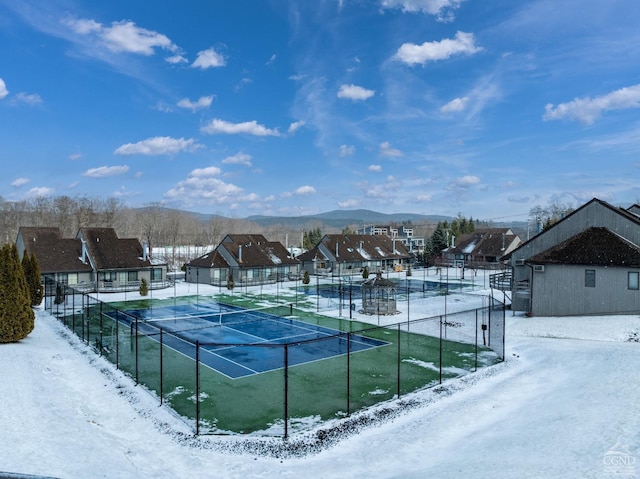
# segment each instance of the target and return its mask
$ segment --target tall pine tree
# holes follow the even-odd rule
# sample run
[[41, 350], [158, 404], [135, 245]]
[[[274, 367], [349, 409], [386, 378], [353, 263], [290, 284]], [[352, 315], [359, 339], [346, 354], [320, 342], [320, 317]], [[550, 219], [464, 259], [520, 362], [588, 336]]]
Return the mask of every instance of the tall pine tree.
[[41, 282], [39, 264], [35, 255], [29, 256], [25, 250], [22, 261], [22, 268], [24, 272], [30, 294], [31, 306], [38, 306], [41, 302], [43, 298], [43, 287]]
[[31, 299], [26, 279], [15, 244], [5, 244], [0, 251], [0, 343], [15, 342], [25, 338], [33, 329], [35, 316], [31, 306]]

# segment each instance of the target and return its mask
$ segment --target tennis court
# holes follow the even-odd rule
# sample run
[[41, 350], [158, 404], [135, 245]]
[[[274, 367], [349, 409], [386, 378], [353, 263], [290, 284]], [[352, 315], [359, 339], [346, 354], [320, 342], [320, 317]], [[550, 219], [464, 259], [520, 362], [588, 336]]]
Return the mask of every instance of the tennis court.
[[142, 298], [121, 302], [106, 303], [83, 292], [68, 287], [62, 302], [52, 295], [45, 299], [45, 308], [102, 356], [158, 397], [161, 404], [169, 406], [199, 434], [249, 434], [288, 437], [290, 431], [304, 431], [327, 420], [345, 418], [353, 413], [496, 363], [504, 359], [504, 307], [498, 304], [478, 309], [381, 326], [341, 317], [332, 317], [315, 312], [304, 304], [276, 303], [276, 298], [241, 295], [187, 296], [164, 298]]
[[247, 310], [218, 303], [206, 303], [106, 312], [110, 317], [124, 323], [139, 334], [143, 334], [159, 341], [160, 330], [168, 334], [162, 339], [165, 345], [193, 359], [193, 344], [201, 344], [199, 359], [201, 363], [230, 378], [234, 379], [283, 368], [282, 352], [272, 347], [259, 347], [277, 344], [295, 344], [288, 359], [289, 367], [387, 345], [387, 342], [359, 335], [347, 335], [335, 329], [302, 322], [292, 317], [284, 317], [269, 313], [273, 308]]

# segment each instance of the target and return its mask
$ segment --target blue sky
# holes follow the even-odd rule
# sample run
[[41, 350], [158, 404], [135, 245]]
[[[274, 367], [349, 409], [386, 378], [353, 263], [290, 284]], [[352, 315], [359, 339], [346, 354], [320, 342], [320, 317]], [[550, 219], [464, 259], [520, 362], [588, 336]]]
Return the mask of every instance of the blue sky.
[[531, 207], [559, 203], [577, 206], [595, 197], [623, 206], [640, 201], [640, 4], [635, 0], [317, 0], [150, 1], [0, 0], [0, 156], [4, 170], [0, 183], [0, 197], [10, 201], [57, 195], [114, 197], [133, 207], [156, 203], [192, 211], [242, 217], [257, 214], [295, 216], [339, 209], [369, 209], [388, 213], [459, 214], [479, 219], [525, 220]]

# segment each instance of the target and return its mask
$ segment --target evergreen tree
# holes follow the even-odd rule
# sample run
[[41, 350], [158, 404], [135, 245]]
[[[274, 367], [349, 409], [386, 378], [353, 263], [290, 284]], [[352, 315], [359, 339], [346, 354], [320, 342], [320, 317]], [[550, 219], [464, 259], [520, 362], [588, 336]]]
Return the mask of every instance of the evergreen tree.
[[308, 285], [310, 282], [310, 275], [308, 271], [305, 271], [303, 277], [302, 283], [306, 285]]
[[228, 276], [227, 287], [228, 290], [233, 290], [235, 285], [234, 283], [233, 274], [231, 271]]
[[141, 296], [147, 296], [148, 294], [148, 284], [145, 278], [142, 278], [141, 281], [139, 291]]
[[449, 237], [450, 234], [448, 222], [444, 221], [445, 222], [439, 222], [431, 238], [431, 246], [433, 255], [440, 255], [441, 251], [448, 247]]
[[65, 300], [65, 291], [63, 286], [59, 283], [57, 283], [56, 286], [56, 292], [54, 302], [55, 305], [63, 304]]
[[35, 255], [33, 253], [30, 257], [25, 250], [22, 261], [22, 267], [28, 287], [31, 301], [31, 306], [38, 306], [41, 302], [43, 298], [43, 287], [41, 282], [39, 264]]
[[35, 316], [30, 304], [30, 296], [28, 286], [15, 244], [5, 244], [0, 251], [0, 343], [15, 342], [25, 338], [33, 329]]
[[369, 275], [369, 271], [368, 266], [365, 266], [363, 270], [362, 275], [363, 279], [367, 279]]
[[311, 249], [317, 245], [322, 239], [322, 233], [319, 227], [318, 227], [308, 231], [304, 231], [303, 234], [303, 246], [302, 244], [303, 249], [307, 250]]

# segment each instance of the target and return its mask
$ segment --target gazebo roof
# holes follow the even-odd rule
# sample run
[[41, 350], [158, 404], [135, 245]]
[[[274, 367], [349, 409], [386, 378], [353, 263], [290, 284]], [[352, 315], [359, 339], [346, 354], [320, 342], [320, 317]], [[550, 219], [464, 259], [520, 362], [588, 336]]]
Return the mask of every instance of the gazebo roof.
[[364, 282], [363, 282], [362, 286], [371, 288], [376, 287], [396, 288], [397, 287], [396, 283], [390, 280], [383, 278], [381, 272], [377, 272], [375, 277]]

